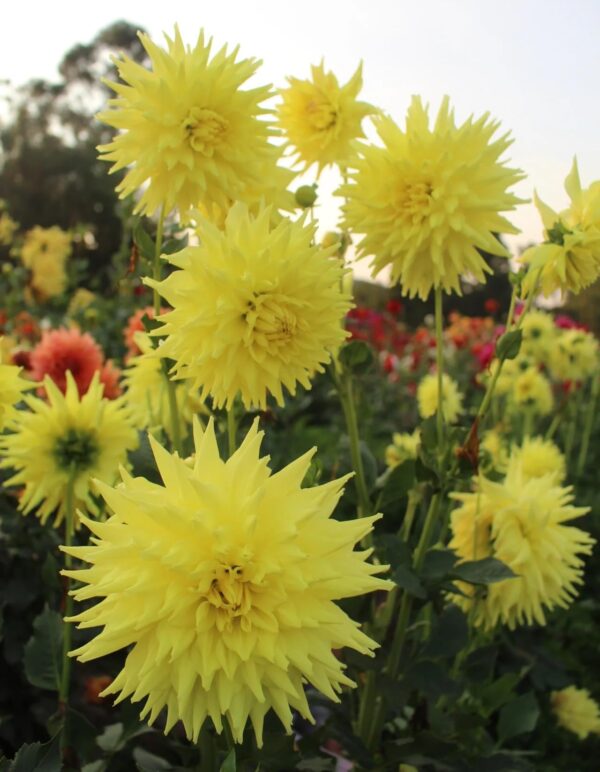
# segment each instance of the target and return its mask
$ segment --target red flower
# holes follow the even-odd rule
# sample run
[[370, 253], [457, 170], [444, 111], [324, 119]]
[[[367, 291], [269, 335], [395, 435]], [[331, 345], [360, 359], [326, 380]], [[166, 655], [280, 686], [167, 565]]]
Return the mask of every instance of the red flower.
[[78, 329], [58, 329], [44, 332], [41, 340], [31, 353], [31, 375], [34, 380], [42, 381], [45, 375], [49, 376], [63, 393], [66, 391], [66, 371], [70, 370], [76, 383], [80, 396], [86, 393], [96, 371], [102, 368], [104, 358], [103, 353], [96, 341], [87, 333], [82, 334]]
[[[149, 306], [137, 310], [129, 319], [127, 325], [124, 330], [124, 338], [127, 349], [126, 359], [131, 356], [135, 356], [141, 353], [140, 349], [135, 342], [135, 334], [141, 331], [145, 331], [143, 317], [146, 316], [151, 319], [155, 318], [154, 306]], [[161, 307], [161, 314], [165, 313], [169, 310], [165, 307]]]
[[396, 316], [400, 314], [403, 310], [403, 306], [402, 302], [396, 299], [391, 299], [386, 303], [386, 308], [389, 313]]
[[484, 305], [485, 310], [490, 314], [494, 315], [500, 310], [501, 306], [498, 300], [493, 298], [489, 298], [485, 300]]

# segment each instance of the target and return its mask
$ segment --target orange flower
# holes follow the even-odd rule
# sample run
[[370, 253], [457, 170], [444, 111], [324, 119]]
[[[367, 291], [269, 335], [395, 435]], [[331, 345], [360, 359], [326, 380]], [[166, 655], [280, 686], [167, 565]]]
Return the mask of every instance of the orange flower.
[[115, 366], [112, 360], [107, 360], [101, 369], [99, 379], [104, 387], [104, 397], [111, 400], [121, 396], [122, 390], [119, 384], [119, 380], [121, 375], [121, 370]]
[[49, 376], [64, 394], [66, 390], [66, 371], [71, 371], [81, 397], [87, 391], [95, 372], [102, 369], [104, 357], [103, 353], [96, 341], [87, 333], [82, 333], [76, 329], [58, 329], [44, 332], [41, 340], [31, 353], [31, 375], [34, 380], [42, 381], [45, 375]]
[[[135, 336], [137, 332], [147, 332], [142, 318], [146, 316], [150, 319], [154, 319], [155, 315], [154, 309], [151, 305], [146, 307], [138, 310], [129, 318], [127, 325], [124, 330], [124, 337], [127, 348], [126, 360], [132, 356], [136, 356], [142, 353], [135, 341]], [[167, 313], [170, 309], [166, 307], [162, 307], [160, 313], [163, 314]]]

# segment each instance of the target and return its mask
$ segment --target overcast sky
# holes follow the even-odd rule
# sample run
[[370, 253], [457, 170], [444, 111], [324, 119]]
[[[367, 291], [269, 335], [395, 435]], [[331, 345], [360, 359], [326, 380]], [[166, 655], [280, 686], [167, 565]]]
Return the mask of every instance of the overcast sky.
[[[530, 199], [534, 186], [543, 199], [557, 209], [568, 203], [562, 184], [576, 153], [584, 186], [600, 176], [600, 106], [598, 80], [600, 73], [600, 0], [410, 0], [248, 0], [201, 2], [171, 0], [165, 3], [107, 0], [92, 2], [56, 0], [49, 2], [10, 2], [0, 28], [0, 78], [19, 84], [33, 77], [57, 79], [57, 65], [71, 45], [89, 42], [99, 30], [120, 18], [144, 27], [157, 41], [178, 22], [186, 42], [194, 43], [201, 26], [220, 43], [240, 44], [242, 55], [263, 59], [262, 78], [278, 86], [285, 86], [285, 75], [308, 77], [310, 64], [324, 61], [345, 83], [362, 58], [364, 65], [364, 98], [402, 122], [412, 94], [421, 94], [435, 112], [444, 94], [449, 94], [461, 122], [471, 113], [491, 112], [515, 138], [509, 153], [512, 164], [524, 170], [529, 177], [516, 188], [519, 195]], [[533, 205], [524, 205], [511, 218], [524, 233], [510, 241], [514, 251], [527, 241], [540, 239], [541, 227]], [[323, 177], [321, 191], [325, 196], [338, 185], [334, 174]], [[336, 213], [328, 205], [322, 211], [327, 226], [332, 227]]]

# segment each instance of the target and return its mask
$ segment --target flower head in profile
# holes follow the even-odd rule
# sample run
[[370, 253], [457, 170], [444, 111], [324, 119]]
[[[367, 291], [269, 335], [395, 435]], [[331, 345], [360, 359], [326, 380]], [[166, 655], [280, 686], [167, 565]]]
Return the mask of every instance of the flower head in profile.
[[284, 219], [273, 225], [269, 206], [256, 217], [251, 216], [245, 205], [237, 204], [229, 211], [223, 231], [206, 220], [201, 223], [201, 245], [187, 248], [167, 258], [177, 269], [162, 282], [146, 281], [159, 291], [173, 309], [159, 318], [165, 324], [155, 333], [165, 337], [160, 354], [175, 360], [174, 372], [177, 378], [189, 379], [202, 390], [202, 399], [211, 395], [216, 406], [231, 405], [238, 393], [246, 407], [265, 407], [268, 393], [272, 394], [279, 404], [283, 404], [283, 387], [294, 395], [297, 383], [310, 389], [310, 379], [331, 359], [332, 353], [347, 336], [341, 324], [350, 304], [349, 297], [339, 288], [343, 270], [338, 259], [331, 257], [334, 248], [324, 250], [314, 244], [314, 227]]
[[552, 710], [559, 725], [577, 735], [580, 740], [584, 739], [590, 734], [600, 734], [600, 708], [598, 704], [591, 696], [587, 689], [579, 689], [573, 685], [559, 691], [552, 692], [550, 700]]
[[[32, 388], [33, 384], [24, 379], [20, 376], [21, 368], [13, 364], [3, 363], [4, 355], [0, 345], [0, 431], [2, 431], [10, 418], [14, 418], [16, 413], [15, 406], [21, 399], [25, 390]], [[3, 338], [0, 338], [1, 345]]]
[[102, 388], [96, 375], [86, 393], [80, 398], [75, 380], [67, 373], [65, 395], [48, 376], [44, 382], [47, 401], [31, 396], [25, 398], [29, 410], [18, 410], [18, 416], [10, 425], [11, 433], [0, 437], [0, 448], [3, 457], [0, 466], [17, 471], [5, 484], [25, 487], [19, 503], [24, 513], [34, 512], [44, 522], [55, 512], [55, 525], [59, 525], [65, 516], [66, 493], [70, 477], [74, 475], [74, 497], [76, 506], [95, 512], [96, 508], [91, 498], [91, 478], [112, 482], [116, 477], [119, 465], [125, 462], [127, 452], [137, 445], [137, 437], [121, 402], [104, 400], [102, 396]]
[[560, 332], [550, 352], [548, 364], [552, 376], [558, 380], [583, 381], [589, 378], [597, 372], [600, 361], [600, 348], [597, 339], [594, 334], [581, 329], [568, 329]]
[[490, 269], [478, 250], [508, 257], [506, 249], [494, 234], [518, 232], [499, 212], [513, 210], [520, 199], [507, 190], [523, 177], [519, 171], [509, 168], [500, 159], [510, 144], [507, 134], [493, 139], [500, 125], [486, 114], [476, 120], [472, 116], [457, 127], [448, 99], [444, 99], [434, 125], [430, 128], [428, 114], [419, 97], [414, 97], [407, 115], [405, 131], [398, 127], [390, 117], [380, 116], [374, 119], [383, 146], [364, 146], [358, 159], [352, 162], [351, 180], [338, 190], [345, 197], [344, 224], [347, 229], [364, 235], [358, 244], [358, 256], [373, 256], [372, 267], [375, 275], [385, 267], [390, 266], [392, 281], [400, 283], [403, 293], [426, 299], [434, 286], [460, 293], [460, 276], [469, 274], [481, 282]]
[[590, 554], [595, 540], [587, 533], [569, 522], [585, 514], [589, 509], [572, 505], [572, 487], [562, 487], [549, 476], [526, 478], [520, 464], [509, 464], [507, 475], [500, 484], [480, 476], [475, 491], [451, 494], [460, 504], [451, 514], [452, 538], [449, 545], [462, 561], [478, 560], [488, 557], [496, 558], [508, 566], [517, 576], [488, 586], [486, 597], [477, 597], [472, 586], [461, 582], [458, 587], [469, 597], [453, 596], [454, 602], [473, 615], [474, 624], [489, 629], [503, 623], [512, 629], [521, 624], [546, 624], [546, 612], [557, 607], [566, 608], [577, 593], [577, 586], [582, 583], [583, 565], [582, 555]]
[[41, 340], [33, 350], [30, 359], [31, 375], [34, 380], [42, 382], [47, 375], [64, 394], [67, 386], [67, 373], [70, 373], [77, 387], [80, 396], [86, 393], [96, 372], [102, 369], [104, 356], [100, 347], [89, 333], [82, 333], [76, 328], [67, 329], [62, 328], [54, 330], [44, 331]]
[[574, 159], [571, 171], [565, 180], [565, 189], [571, 200], [570, 206], [560, 213], [553, 210], [535, 195], [534, 199], [544, 226], [544, 243], [527, 249], [519, 258], [529, 269], [523, 283], [523, 291], [532, 293], [539, 284], [544, 295], [549, 296], [558, 290], [577, 293], [594, 282], [600, 274], [600, 181], [595, 182], [586, 189], [582, 189], [576, 159]]
[[410, 459], [416, 459], [420, 443], [420, 433], [418, 428], [414, 432], [394, 433], [392, 438], [393, 440], [392, 444], [388, 445], [385, 450], [385, 461], [387, 466], [391, 468], [396, 466]]
[[552, 441], [541, 437], [526, 437], [521, 446], [514, 446], [511, 450], [510, 463], [519, 465], [524, 479], [537, 478], [547, 475], [551, 476], [557, 484], [562, 484], [566, 477], [566, 460], [564, 455]]
[[241, 742], [246, 722], [251, 721], [260, 746], [264, 716], [272, 708], [290, 733], [293, 709], [312, 722], [303, 686], [308, 683], [336, 702], [342, 686], [354, 686], [333, 650], [345, 647], [370, 655], [375, 645], [334, 601], [392, 586], [377, 576], [385, 567], [368, 564], [369, 551], [353, 551], [354, 545], [370, 532], [378, 516], [343, 522], [330, 518], [347, 477], [313, 488], [301, 488], [313, 454], [312, 450], [273, 475], [259, 449], [262, 437], [256, 420], [239, 449], [225, 462], [220, 459], [212, 419], [204, 432], [195, 424], [195, 457], [193, 465], [168, 452], [150, 438], [162, 484], [124, 475], [120, 486], [97, 485], [113, 514], [106, 523], [89, 522], [94, 545], [67, 550], [91, 566], [67, 574], [83, 584], [74, 594], [76, 599], [103, 598], [71, 619], [84, 627], [102, 627], [95, 637], [72, 654], [84, 662], [130, 646], [124, 667], [104, 693], [146, 702], [141, 715], [152, 723], [164, 707], [167, 711], [165, 732], [181, 719], [188, 736], [195, 741], [205, 720], [210, 718], [220, 733], [225, 719], [237, 743]]
[[319, 172], [325, 167], [332, 164], [345, 164], [356, 154], [355, 141], [364, 136], [361, 123], [365, 117], [376, 112], [374, 107], [357, 99], [362, 86], [362, 64], [357, 69], [347, 84], [340, 86], [336, 77], [332, 72], [326, 70], [323, 62], [317, 66], [311, 66], [312, 80], [301, 80], [293, 77], [288, 78], [289, 86], [280, 92], [282, 100], [278, 107], [279, 123], [287, 138], [288, 144], [296, 153], [298, 161], [303, 163], [305, 169], [317, 163]]
[[226, 211], [234, 200], [243, 199], [246, 189], [261, 185], [265, 163], [275, 162], [281, 151], [269, 143], [270, 129], [263, 103], [272, 95], [269, 87], [244, 88], [247, 81], [253, 77], [260, 63], [252, 59], [237, 60], [238, 48], [229, 53], [225, 46], [211, 56], [212, 40], [206, 41], [202, 31], [193, 47], [185, 46], [177, 26], [173, 38], [166, 36], [167, 50], [158, 46], [145, 34], [138, 35], [152, 64], [149, 71], [126, 56], [115, 62], [122, 82], [108, 84], [118, 94], [111, 102], [111, 108], [99, 114], [99, 119], [120, 131], [111, 143], [99, 147], [102, 159], [112, 162], [111, 172], [129, 168], [117, 189], [121, 198], [142, 190], [135, 212], [151, 215], [163, 207], [166, 214], [176, 208], [183, 217], [190, 208], [202, 204], [210, 211], [214, 205]]
[[[141, 353], [129, 358], [124, 378], [126, 392], [124, 398], [130, 410], [133, 421], [138, 429], [148, 429], [152, 431], [157, 427], [162, 427], [169, 435], [172, 430], [168, 388], [160, 357], [146, 333], [138, 332], [135, 336], [135, 344]], [[175, 384], [175, 393], [180, 421], [180, 427], [186, 432], [192, 421], [193, 415], [203, 411], [204, 407], [197, 390], [189, 383], [181, 381]]]
[[[417, 396], [419, 413], [422, 418], [428, 418], [434, 415], [438, 410], [439, 398], [438, 381], [437, 374], [433, 373], [423, 377], [417, 389]], [[442, 379], [443, 407], [443, 413], [445, 420], [454, 423], [462, 411], [462, 396], [455, 381], [448, 374], [443, 374]]]

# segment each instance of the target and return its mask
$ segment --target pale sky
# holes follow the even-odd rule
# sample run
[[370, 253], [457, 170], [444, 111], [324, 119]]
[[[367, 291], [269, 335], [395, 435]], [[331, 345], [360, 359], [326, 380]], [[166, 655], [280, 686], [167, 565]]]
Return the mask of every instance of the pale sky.
[[[324, 57], [326, 66], [344, 83], [363, 59], [364, 89], [360, 97], [386, 110], [401, 125], [412, 94], [420, 94], [434, 116], [444, 93], [450, 95], [458, 121], [489, 111], [515, 139], [507, 157], [529, 176], [515, 190], [522, 198], [530, 198], [534, 188], [555, 209], [568, 203], [562, 184], [576, 153], [583, 185], [600, 178], [600, 106], [598, 80], [600, 73], [600, 0], [386, 0], [219, 0], [199, 3], [180, 0], [158, 3], [124, 0], [29, 2], [22, 0], [8, 5], [0, 32], [0, 78], [19, 84], [33, 77], [58, 79], [57, 67], [64, 53], [74, 44], [90, 42], [99, 30], [120, 18], [145, 28], [157, 42], [178, 23], [185, 41], [194, 43], [201, 26], [216, 44], [240, 45], [242, 55], [263, 59], [262, 81], [284, 87], [286, 75], [308, 78], [311, 65]], [[509, 241], [513, 249], [541, 237], [541, 226], [535, 208], [529, 203], [508, 216], [523, 232]], [[338, 185], [332, 172], [322, 177], [320, 188], [324, 198]], [[326, 228], [334, 227], [336, 213], [330, 204], [320, 210]]]

